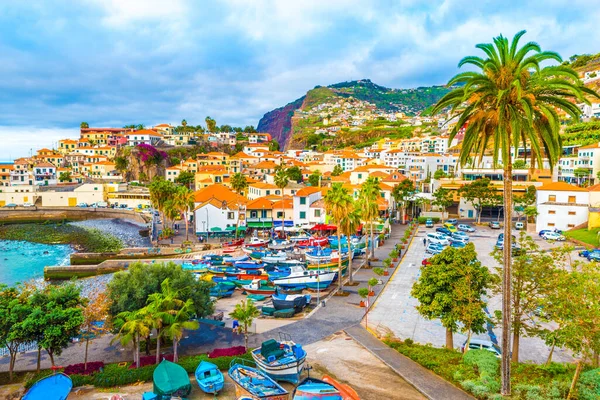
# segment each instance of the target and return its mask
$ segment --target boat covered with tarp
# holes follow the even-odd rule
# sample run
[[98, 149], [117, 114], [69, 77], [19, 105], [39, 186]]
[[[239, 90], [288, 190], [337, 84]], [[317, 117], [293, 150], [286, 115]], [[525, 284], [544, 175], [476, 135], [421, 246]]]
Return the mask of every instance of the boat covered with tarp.
[[156, 368], [153, 374], [153, 393], [163, 396], [182, 397], [187, 397], [191, 392], [191, 383], [187, 371], [182, 366], [164, 359]]
[[63, 373], [57, 373], [38, 380], [27, 392], [22, 399], [25, 400], [66, 400], [73, 386], [71, 378]]

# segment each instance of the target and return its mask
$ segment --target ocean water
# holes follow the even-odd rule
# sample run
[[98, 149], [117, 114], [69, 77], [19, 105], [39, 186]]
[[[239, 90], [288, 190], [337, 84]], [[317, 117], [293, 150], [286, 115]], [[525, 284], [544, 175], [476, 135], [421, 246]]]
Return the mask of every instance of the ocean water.
[[73, 250], [70, 245], [53, 245], [41, 244], [23, 241], [0, 240], [0, 283], [11, 285], [17, 282], [24, 282], [32, 279], [43, 278], [43, 271], [45, 266], [58, 265], [69, 265], [69, 257]]

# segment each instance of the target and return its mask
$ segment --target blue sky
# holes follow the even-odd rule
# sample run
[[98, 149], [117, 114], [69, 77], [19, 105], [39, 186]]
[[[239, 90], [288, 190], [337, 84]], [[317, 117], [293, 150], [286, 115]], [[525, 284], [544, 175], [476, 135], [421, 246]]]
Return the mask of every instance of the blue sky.
[[539, 42], [544, 49], [557, 51], [565, 58], [577, 53], [594, 53], [600, 50], [594, 40], [600, 13], [596, 3], [591, 1], [427, 1], [304, 0], [300, 1], [234, 0], [209, 1], [175, 0], [124, 0], [38, 1], [0, 2], [0, 160], [28, 154], [30, 148], [48, 147], [61, 136], [77, 137], [79, 122], [86, 121], [93, 126], [117, 126], [141, 122], [149, 126], [162, 122], [179, 123], [184, 117], [192, 124], [201, 123], [208, 114], [220, 124], [255, 125], [264, 113], [299, 97], [312, 87], [347, 80], [366, 78], [385, 86], [398, 88], [445, 83], [456, 71], [456, 65], [462, 56], [476, 53], [474, 44], [488, 41], [499, 33], [511, 36], [520, 29], [527, 29], [526, 39]]

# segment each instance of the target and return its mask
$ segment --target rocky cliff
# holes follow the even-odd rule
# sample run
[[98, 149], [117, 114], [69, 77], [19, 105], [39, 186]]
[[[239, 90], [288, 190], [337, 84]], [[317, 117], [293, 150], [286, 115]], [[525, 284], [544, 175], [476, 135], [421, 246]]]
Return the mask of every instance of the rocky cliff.
[[257, 127], [258, 132], [266, 132], [271, 134], [273, 138], [280, 143], [280, 148], [284, 149], [291, 135], [290, 134], [292, 126], [292, 117], [294, 112], [302, 106], [305, 96], [300, 98], [286, 105], [286, 106], [275, 109], [266, 113], [260, 120]]

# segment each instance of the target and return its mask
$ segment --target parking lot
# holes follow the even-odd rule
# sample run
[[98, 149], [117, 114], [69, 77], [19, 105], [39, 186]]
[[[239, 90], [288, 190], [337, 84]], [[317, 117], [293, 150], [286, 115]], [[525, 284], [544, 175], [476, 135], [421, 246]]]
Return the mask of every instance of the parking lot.
[[[425, 254], [425, 247], [423, 240], [427, 233], [435, 232], [435, 228], [442, 226], [438, 224], [433, 228], [426, 228], [422, 225], [402, 261], [400, 267], [387, 286], [373, 309], [369, 314], [369, 322], [372, 327], [385, 328], [389, 329], [398, 337], [404, 339], [409, 338], [420, 343], [430, 343], [437, 347], [445, 346], [445, 329], [439, 320], [427, 320], [420, 316], [415, 307], [419, 303], [410, 294], [413, 283], [419, 278], [423, 259], [431, 256]], [[494, 249], [498, 236], [502, 230], [479, 226], [474, 233], [469, 233], [470, 241], [474, 244], [480, 260], [482, 264], [495, 271], [500, 266], [490, 254]], [[519, 361], [529, 360], [539, 363], [545, 362], [550, 350], [540, 338], [521, 337]], [[501, 339], [501, 329], [490, 325], [486, 333], [473, 337], [494, 341]], [[491, 296], [488, 300], [488, 314], [493, 315], [495, 310], [501, 309], [501, 296]], [[572, 357], [566, 352], [560, 349], [555, 349], [553, 357], [554, 361], [571, 361]], [[531, 235], [543, 250], [560, 244], [549, 243], [540, 238], [537, 234]], [[466, 341], [466, 335], [454, 333], [454, 345], [457, 349]], [[519, 236], [519, 231], [512, 231], [515, 236]]]

